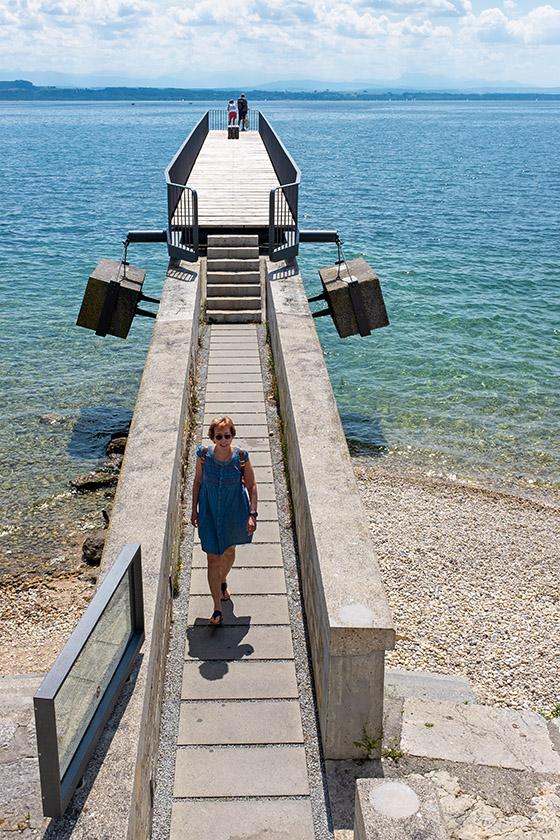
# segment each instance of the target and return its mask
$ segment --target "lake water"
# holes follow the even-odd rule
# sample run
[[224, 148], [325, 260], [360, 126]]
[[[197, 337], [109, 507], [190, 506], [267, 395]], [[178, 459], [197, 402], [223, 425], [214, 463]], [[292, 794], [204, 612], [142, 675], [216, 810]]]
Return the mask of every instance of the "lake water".
[[[300, 202], [301, 228], [337, 228], [348, 258], [363, 255], [380, 276], [391, 325], [364, 338], [339, 339], [328, 317], [316, 322], [351, 451], [399, 468], [405, 465], [460, 480], [494, 484], [512, 491], [558, 493], [560, 454], [557, 424], [560, 415], [559, 292], [560, 268], [560, 145], [558, 141], [560, 104], [535, 102], [385, 103], [252, 102], [266, 114], [302, 170]], [[2, 404], [0, 439], [2, 505], [0, 529], [11, 530], [15, 522], [37, 518], [54, 500], [67, 496], [69, 479], [95, 466], [110, 434], [129, 423], [154, 322], [137, 317], [127, 340], [100, 337], [74, 326], [88, 275], [102, 257], [119, 260], [125, 233], [132, 229], [162, 229], [167, 225], [164, 169], [203, 111], [217, 103], [0, 103], [0, 153], [3, 164], [0, 210], [0, 321]], [[164, 245], [132, 245], [129, 261], [147, 270], [145, 293], [158, 297], [168, 260]], [[298, 260], [310, 295], [321, 291], [317, 269], [335, 262], [336, 248], [328, 245], [304, 245]]]

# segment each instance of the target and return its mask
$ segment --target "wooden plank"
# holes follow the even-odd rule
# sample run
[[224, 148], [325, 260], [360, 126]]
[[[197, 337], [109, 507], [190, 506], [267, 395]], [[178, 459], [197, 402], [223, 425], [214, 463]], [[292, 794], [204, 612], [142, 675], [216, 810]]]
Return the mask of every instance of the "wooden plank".
[[[239, 140], [228, 140], [226, 130], [209, 132], [188, 180], [188, 186], [198, 191], [199, 226], [204, 227], [236, 226], [255, 227], [268, 227], [270, 190], [277, 187], [279, 183], [261, 138], [257, 131], [241, 132]], [[177, 215], [181, 209], [181, 202], [177, 209]]]

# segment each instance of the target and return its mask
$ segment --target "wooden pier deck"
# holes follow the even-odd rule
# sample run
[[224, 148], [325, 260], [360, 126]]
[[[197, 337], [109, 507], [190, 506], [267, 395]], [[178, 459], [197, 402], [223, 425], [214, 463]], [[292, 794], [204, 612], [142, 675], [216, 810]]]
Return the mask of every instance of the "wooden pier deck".
[[187, 182], [188, 186], [198, 192], [199, 227], [210, 230], [220, 230], [234, 228], [241, 229], [269, 228], [269, 191], [279, 186], [279, 182], [260, 134], [255, 130], [240, 132], [238, 140], [228, 140], [227, 130], [210, 130], [195, 163]]

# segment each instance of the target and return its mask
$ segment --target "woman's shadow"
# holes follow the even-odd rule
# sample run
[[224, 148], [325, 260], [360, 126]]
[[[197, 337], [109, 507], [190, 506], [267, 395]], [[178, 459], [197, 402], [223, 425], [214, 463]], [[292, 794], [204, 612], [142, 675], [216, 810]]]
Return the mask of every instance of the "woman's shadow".
[[208, 619], [197, 618], [192, 626], [187, 629], [187, 647], [186, 658], [200, 661], [199, 670], [202, 677], [208, 680], [222, 679], [227, 673], [229, 669], [228, 662], [238, 660], [251, 656], [254, 652], [253, 646], [249, 644], [240, 644], [250, 629], [251, 616], [235, 616], [233, 600], [229, 599], [221, 604], [223, 619], [223, 623], [215, 627], [208, 626]]

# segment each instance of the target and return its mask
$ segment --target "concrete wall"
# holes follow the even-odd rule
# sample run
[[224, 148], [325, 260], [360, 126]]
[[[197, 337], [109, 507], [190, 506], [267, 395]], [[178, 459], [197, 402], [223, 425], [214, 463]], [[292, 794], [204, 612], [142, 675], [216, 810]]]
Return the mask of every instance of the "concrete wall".
[[384, 667], [384, 652], [394, 646], [394, 628], [368, 531], [367, 519], [358, 491], [343, 430], [299, 270], [296, 264], [272, 263], [267, 264], [267, 312], [287, 446], [287, 455], [303, 581], [303, 592], [308, 625], [323, 748], [326, 759], [364, 758], [364, 750], [353, 743], [369, 737], [372, 757], [381, 756]]
[[[200, 305], [199, 265], [181, 262], [169, 267], [137, 400], [118, 486], [102, 563], [100, 580], [105, 577], [126, 542], [141, 543], [146, 638], [142, 651], [142, 659], [129, 700], [89, 794], [86, 812], [80, 814], [73, 836], [96, 840], [109, 837], [141, 840], [150, 836], [152, 809], [152, 787], [157, 763], [161, 702], [172, 605], [171, 590], [172, 571], [178, 548], [180, 528], [180, 500], [185, 439], [184, 433], [190, 395], [189, 382], [196, 360]], [[96, 820], [87, 819], [90, 813], [96, 813]]]

